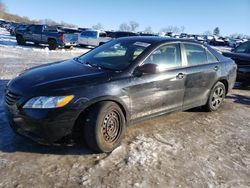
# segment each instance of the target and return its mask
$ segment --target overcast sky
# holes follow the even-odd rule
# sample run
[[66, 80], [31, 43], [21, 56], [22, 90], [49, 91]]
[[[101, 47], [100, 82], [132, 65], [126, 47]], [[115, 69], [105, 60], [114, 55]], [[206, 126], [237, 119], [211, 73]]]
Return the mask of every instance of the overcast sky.
[[181, 26], [185, 26], [185, 32], [198, 34], [208, 30], [213, 30], [216, 26], [220, 27], [221, 34], [226, 35], [237, 33], [241, 33], [250, 35], [250, 0], [150, 0], [125, 0], [121, 1], [117, 0], [43, 0], [2, 0], [6, 5], [9, 12], [15, 14], [22, 16], [26, 16], [32, 19], [43, 19], [48, 18], [57, 21], [63, 21], [83, 27], [90, 27], [98, 23], [101, 23], [105, 29], [118, 29], [120, 24], [125, 22], [134, 21], [138, 22], [140, 26], [138, 30], [144, 30], [146, 26], [151, 26], [153, 31], [157, 32], [162, 28], [172, 25], [180, 27]]

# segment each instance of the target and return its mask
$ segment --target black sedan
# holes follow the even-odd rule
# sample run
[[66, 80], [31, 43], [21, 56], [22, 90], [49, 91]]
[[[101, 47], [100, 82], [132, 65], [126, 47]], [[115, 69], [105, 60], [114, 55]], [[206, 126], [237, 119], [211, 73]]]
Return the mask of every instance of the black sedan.
[[200, 106], [209, 111], [215, 111], [220, 107], [226, 94], [231, 90], [235, 82], [237, 65], [231, 59], [227, 58], [208, 46], [192, 40], [178, 39], [169, 39], [158, 37], [131, 37], [114, 40], [96, 48], [81, 56], [73, 59], [40, 66], [29, 70], [21, 74], [16, 78], [9, 82], [6, 88], [5, 99], [6, 113], [10, 124], [14, 131], [40, 142], [52, 143], [68, 135], [75, 135], [79, 138], [84, 138], [87, 145], [95, 151], [104, 152], [110, 152], [119, 145], [124, 134], [126, 126], [137, 121], [175, 111], [181, 111]]
[[234, 60], [238, 67], [237, 72], [237, 81], [241, 82], [243, 85], [248, 86], [250, 85], [250, 41], [246, 41], [248, 42], [243, 43], [234, 49], [230, 52], [224, 52], [223, 55], [227, 57], [229, 57]]

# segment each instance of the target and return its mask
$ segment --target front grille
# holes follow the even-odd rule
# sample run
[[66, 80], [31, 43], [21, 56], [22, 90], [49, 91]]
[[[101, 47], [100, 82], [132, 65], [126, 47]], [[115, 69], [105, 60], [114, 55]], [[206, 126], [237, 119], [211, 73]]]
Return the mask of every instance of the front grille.
[[7, 91], [5, 96], [5, 100], [6, 104], [10, 106], [15, 104], [17, 101], [18, 100], [19, 100], [21, 96], [9, 91]]

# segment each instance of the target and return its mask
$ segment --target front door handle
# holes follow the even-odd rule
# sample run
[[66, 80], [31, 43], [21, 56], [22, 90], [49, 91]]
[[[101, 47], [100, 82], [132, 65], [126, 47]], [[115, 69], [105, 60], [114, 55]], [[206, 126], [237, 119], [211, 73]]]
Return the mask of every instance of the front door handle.
[[178, 79], [183, 79], [184, 78], [184, 74], [183, 73], [179, 73], [176, 77]]
[[215, 71], [218, 71], [219, 67], [219, 66], [216, 65], [214, 68]]

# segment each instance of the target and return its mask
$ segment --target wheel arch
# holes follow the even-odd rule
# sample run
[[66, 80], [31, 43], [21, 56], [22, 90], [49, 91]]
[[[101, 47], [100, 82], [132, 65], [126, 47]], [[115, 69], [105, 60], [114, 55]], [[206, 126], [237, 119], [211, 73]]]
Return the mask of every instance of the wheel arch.
[[127, 123], [130, 119], [130, 115], [128, 107], [122, 100], [117, 97], [111, 96], [107, 96], [103, 97], [100, 97], [90, 101], [87, 101], [87, 103], [85, 98], [84, 101], [78, 101], [79, 104], [84, 103], [84, 105], [79, 105], [82, 107], [80, 107], [81, 109], [77, 117], [79, 118], [81, 115], [85, 114], [88, 109], [92, 107], [98, 103], [103, 102], [113, 102], [117, 104], [121, 109], [124, 115], [126, 121]]
[[218, 80], [215, 84], [219, 82], [223, 83], [226, 89], [226, 95], [228, 92], [229, 87], [228, 89], [229, 85], [228, 80], [226, 78], [222, 78]]

